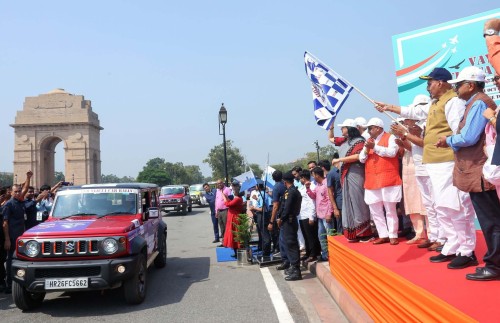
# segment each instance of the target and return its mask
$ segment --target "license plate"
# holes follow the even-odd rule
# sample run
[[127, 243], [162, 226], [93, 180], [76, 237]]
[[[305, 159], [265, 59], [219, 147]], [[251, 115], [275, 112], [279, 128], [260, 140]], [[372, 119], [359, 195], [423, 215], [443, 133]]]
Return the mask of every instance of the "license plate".
[[69, 289], [84, 288], [88, 288], [88, 278], [82, 277], [80, 278], [73, 278], [51, 279], [46, 279], [45, 282], [45, 289]]

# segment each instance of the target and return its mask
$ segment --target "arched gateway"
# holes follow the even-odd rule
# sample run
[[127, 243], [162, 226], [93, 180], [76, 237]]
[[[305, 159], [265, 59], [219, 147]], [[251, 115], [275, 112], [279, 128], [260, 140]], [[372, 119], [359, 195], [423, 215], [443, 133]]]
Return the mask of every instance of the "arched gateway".
[[37, 188], [44, 184], [52, 184], [54, 180], [55, 164], [54, 166], [55, 148], [62, 140], [64, 146], [65, 158], [65, 171], [66, 181], [74, 181], [75, 185], [94, 183], [99, 183], [101, 176], [100, 143], [100, 131], [104, 129], [100, 126], [98, 115], [92, 111], [91, 101], [84, 99], [83, 95], [75, 95], [68, 93], [62, 89], [56, 89], [46, 94], [42, 94], [36, 97], [26, 97], [23, 110], [17, 112], [15, 123], [11, 125], [15, 130], [14, 165], [14, 175], [20, 182], [24, 181], [26, 172], [31, 169], [34, 173], [32, 185]]

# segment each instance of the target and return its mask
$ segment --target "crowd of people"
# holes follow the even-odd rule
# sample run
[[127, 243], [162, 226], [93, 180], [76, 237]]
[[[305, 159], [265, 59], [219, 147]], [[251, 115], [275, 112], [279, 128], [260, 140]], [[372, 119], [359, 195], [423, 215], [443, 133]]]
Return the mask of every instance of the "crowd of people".
[[59, 182], [52, 188], [48, 185], [42, 185], [38, 191], [30, 184], [33, 173], [28, 170], [26, 179], [23, 184], [15, 184], [11, 186], [2, 187], [0, 191], [0, 214], [2, 214], [2, 230], [0, 230], [0, 290], [9, 295], [12, 291], [12, 279], [10, 274], [12, 261], [15, 250], [16, 241], [18, 237], [31, 228], [44, 221], [47, 217], [52, 207], [53, 199], [55, 192], [59, 189], [63, 182]]
[[[300, 262], [323, 261], [328, 259], [326, 236], [333, 233], [343, 234], [348, 242], [399, 245], [401, 231], [410, 226], [414, 234], [405, 243], [437, 253], [429, 257], [431, 263], [447, 263], [448, 269], [462, 269], [479, 265], [475, 254], [476, 232], [474, 221], [477, 215], [488, 250], [483, 259], [485, 265], [466, 275], [466, 279], [481, 281], [500, 279], [500, 207], [498, 185], [488, 182], [483, 173], [484, 165], [500, 169], [500, 146], [496, 145], [499, 128], [496, 122], [499, 108], [484, 91], [487, 79], [483, 70], [474, 65], [461, 70], [455, 80], [447, 69], [439, 66], [420, 78], [426, 82], [429, 95], [417, 95], [410, 106], [403, 107], [376, 101], [375, 108], [380, 112], [392, 112], [401, 116], [387, 128], [380, 118], [374, 117], [367, 121], [362, 117], [347, 119], [337, 125], [342, 136], [335, 136], [333, 123], [327, 137], [338, 149], [339, 154], [331, 161], [309, 162], [307, 171], [298, 166], [283, 174], [280, 170], [272, 173], [276, 184], [271, 192], [264, 192], [261, 183], [248, 200], [247, 211], [256, 221], [259, 234], [259, 247], [265, 257], [279, 251], [282, 262], [276, 269], [285, 271], [287, 280], [301, 280]], [[233, 205], [227, 197], [230, 193], [220, 179], [217, 190], [208, 192], [214, 195], [215, 205], [212, 210], [214, 225], [215, 242], [219, 242], [219, 231], [224, 237], [223, 246], [235, 248], [227, 236], [232, 227], [233, 216], [226, 215]], [[500, 91], [500, 19], [492, 19], [485, 23], [484, 34], [488, 48], [489, 59], [495, 71], [493, 82]], [[300, 258], [300, 246], [304, 247], [304, 254]], [[217, 219], [222, 226], [217, 232]]]

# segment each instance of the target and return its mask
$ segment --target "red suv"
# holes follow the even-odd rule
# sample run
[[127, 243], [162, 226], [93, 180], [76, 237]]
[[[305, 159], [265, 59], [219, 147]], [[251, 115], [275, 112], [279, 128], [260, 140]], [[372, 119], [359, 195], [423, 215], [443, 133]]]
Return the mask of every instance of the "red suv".
[[162, 210], [168, 211], [169, 207], [170, 208], [178, 212], [182, 211], [183, 215], [187, 215], [187, 212], [192, 212], [192, 201], [191, 197], [189, 193], [189, 185], [168, 185], [161, 188], [160, 203]]
[[28, 310], [40, 306], [47, 292], [102, 290], [122, 287], [126, 301], [133, 304], [141, 303], [146, 297], [147, 268], [152, 264], [159, 268], [165, 267], [167, 258], [167, 226], [162, 220], [159, 204], [159, 189], [157, 185], [139, 183], [101, 184], [63, 187], [57, 194], [48, 220], [29, 230], [17, 239], [16, 256], [12, 264], [13, 285], [12, 289], [14, 302], [21, 310]]

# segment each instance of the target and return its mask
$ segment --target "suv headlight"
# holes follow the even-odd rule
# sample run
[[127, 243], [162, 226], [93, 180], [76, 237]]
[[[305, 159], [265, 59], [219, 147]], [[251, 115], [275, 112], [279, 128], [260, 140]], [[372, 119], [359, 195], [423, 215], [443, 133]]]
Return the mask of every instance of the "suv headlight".
[[25, 254], [30, 257], [36, 257], [40, 252], [40, 245], [37, 241], [31, 240], [25, 244]]
[[118, 244], [116, 240], [112, 238], [107, 238], [102, 241], [103, 251], [107, 254], [111, 254], [115, 253], [118, 249]]

